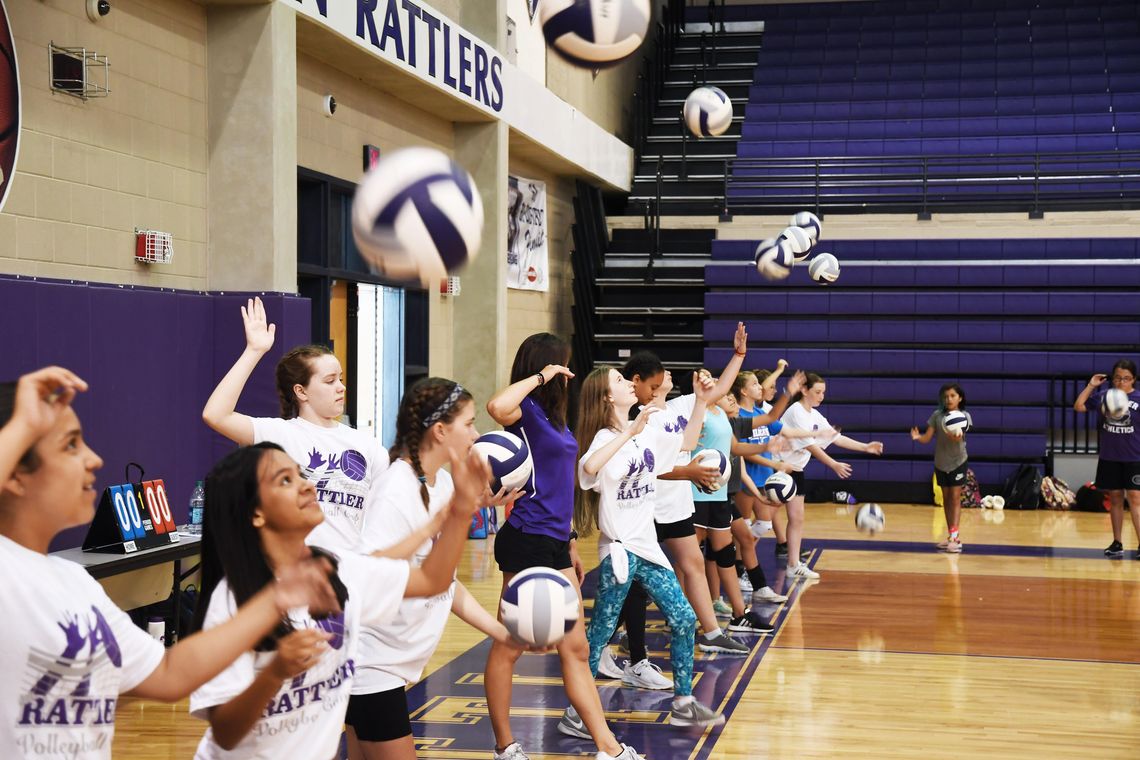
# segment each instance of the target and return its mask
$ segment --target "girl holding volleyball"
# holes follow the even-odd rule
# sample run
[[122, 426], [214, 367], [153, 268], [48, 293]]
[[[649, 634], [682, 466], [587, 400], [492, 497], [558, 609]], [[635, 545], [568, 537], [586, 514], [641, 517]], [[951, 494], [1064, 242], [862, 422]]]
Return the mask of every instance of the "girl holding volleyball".
[[[362, 627], [356, 673], [346, 719], [350, 759], [414, 760], [416, 754], [404, 687], [419, 680], [427, 663], [442, 637], [450, 612], [506, 647], [518, 647], [503, 625], [479, 605], [463, 584], [456, 580], [438, 596], [403, 599], [394, 617], [384, 624]], [[391, 464], [375, 485], [379, 495], [366, 517], [360, 545], [372, 549], [391, 548], [435, 523], [437, 516], [445, 514], [454, 491], [452, 478], [444, 468], [451, 450], [465, 455], [477, 438], [474, 403], [471, 394], [457, 383], [439, 378], [426, 378], [417, 382], [405, 393], [398, 412]], [[433, 546], [430, 539], [416, 548], [412, 565], [421, 567]]]
[[[776, 520], [779, 505], [768, 500], [763, 491], [765, 482], [776, 470], [786, 472], [791, 470], [790, 465], [762, 455], [750, 455], [743, 458], [747, 474], [761, 495], [757, 498], [744, 488], [737, 493], [737, 506], [742, 516], [752, 519], [751, 531], [759, 539], [771, 527], [776, 537], [776, 557], [778, 561], [787, 558], [786, 522]], [[733, 393], [739, 407], [739, 416], [746, 418], [752, 418], [772, 413], [772, 403], [775, 398], [777, 381], [787, 367], [787, 361], [780, 359], [775, 371], [765, 369], [739, 375], [733, 386]], [[747, 440], [751, 443], [763, 443], [781, 431], [778, 413], [773, 424], [756, 425]]]
[[308, 345], [293, 348], [278, 361], [275, 374], [281, 410], [280, 418], [254, 418], [235, 411], [245, 383], [262, 357], [273, 347], [276, 326], [267, 322], [265, 310], [259, 298], [253, 298], [241, 310], [247, 346], [209, 398], [201, 416], [213, 430], [242, 446], [265, 441], [277, 443], [301, 466], [304, 477], [318, 484], [317, 497], [326, 518], [316, 529], [309, 543], [340, 551], [353, 549], [358, 540], [372, 486], [390, 459], [378, 439], [341, 423], [338, 419], [344, 414], [346, 390], [340, 361], [324, 346]]
[[50, 755], [78, 760], [110, 760], [118, 695], [125, 694], [176, 703], [217, 674], [273, 630], [287, 610], [301, 605], [335, 612], [338, 602], [329, 581], [329, 565], [323, 560], [304, 559], [255, 585], [227, 622], [211, 630], [186, 637], [168, 649], [138, 627], [108, 597], [100, 584], [81, 566], [46, 554], [51, 541], [60, 531], [88, 523], [94, 515], [96, 474], [104, 462], [85, 442], [81, 422], [70, 404], [76, 393], [87, 389], [87, 383], [66, 369], [50, 367], [22, 376], [17, 383], [0, 384], [0, 567], [9, 581], [0, 595], [0, 610], [9, 622], [0, 633], [0, 664], [6, 676], [0, 716], [0, 757], [46, 757], [45, 747], [55, 747]]
[[[343, 610], [330, 616], [302, 606], [288, 610], [269, 635], [241, 655], [230, 667], [193, 693], [190, 713], [210, 723], [194, 757], [205, 760], [297, 757], [324, 760], [336, 757], [359, 654], [361, 627], [391, 621], [406, 597], [430, 597], [447, 592], [465, 543], [471, 516], [484, 498], [489, 469], [473, 452], [462, 458], [452, 452], [450, 462], [454, 488], [440, 538], [419, 567], [405, 561], [347, 553], [340, 557], [332, 580]], [[208, 632], [230, 621], [236, 607], [267, 581], [316, 555], [333, 556], [306, 545], [306, 539], [324, 519], [314, 484], [301, 474], [300, 467], [276, 444], [265, 442], [233, 451], [215, 466], [206, 479], [207, 510], [202, 541], [202, 588], [194, 626]]]
[[876, 441], [862, 443], [838, 433], [818, 410], [825, 397], [826, 382], [816, 373], [808, 373], [802, 390], [796, 395], [780, 420], [786, 427], [808, 431], [814, 436], [793, 440], [791, 450], [780, 455], [780, 459], [792, 466], [791, 476], [796, 486], [796, 495], [787, 502], [788, 520], [788, 578], [799, 581], [820, 578], [819, 574], [800, 561], [800, 547], [803, 533], [805, 482], [803, 470], [813, 457], [844, 479], [850, 477], [851, 465], [833, 459], [824, 450], [832, 443], [843, 448], [878, 455], [882, 455], [883, 443]]
[[[1137, 415], [1140, 408], [1140, 393], [1135, 386], [1137, 367], [1131, 360], [1121, 359], [1113, 365], [1111, 376], [1112, 388], [1122, 391], [1127, 397], [1127, 409], [1122, 417], [1110, 418], [1105, 415], [1101, 405], [1109, 389], [1103, 387], [1108, 376], [1101, 374], [1093, 375], [1074, 403], [1074, 410], [1081, 413], [1087, 412], [1090, 401], [1100, 420], [1098, 462], [1095, 483], [1098, 489], [1108, 491], [1110, 498], [1110, 515], [1114, 541], [1103, 551], [1106, 557], [1118, 559], [1123, 557], [1123, 504], [1126, 495], [1133, 528], [1140, 538], [1140, 429], [1137, 425]], [[1135, 556], [1140, 561], [1140, 547]]]
[[[528, 443], [534, 463], [534, 475], [495, 538], [495, 558], [503, 576], [503, 589], [516, 574], [532, 567], [548, 567], [562, 572], [579, 591], [584, 572], [571, 526], [574, 511], [576, 440], [566, 425], [567, 411], [570, 347], [564, 340], [550, 333], [539, 333], [526, 338], [516, 352], [511, 372], [511, 385], [497, 393], [487, 404], [487, 411], [496, 422]], [[588, 659], [590, 652], [585, 633], [584, 614], [580, 608], [577, 623], [557, 645], [564, 684], [570, 704], [557, 727], [563, 734], [594, 741], [599, 750], [598, 759], [638, 760], [636, 750], [619, 742], [607, 725]], [[517, 647], [493, 640], [484, 677], [489, 715], [495, 737], [494, 760], [527, 760], [527, 754], [514, 738], [509, 721], [514, 665], [522, 651]]]
[[632, 580], [637, 580], [647, 590], [670, 625], [674, 694], [669, 721], [678, 726], [706, 726], [722, 724], [725, 717], [695, 700], [692, 694], [692, 672], [696, 617], [658, 541], [654, 524], [653, 509], [658, 473], [671, 471], [680, 451], [694, 447], [706, 407], [712, 396], [712, 384], [694, 379], [697, 402], [684, 432], [668, 432], [646, 425], [652, 415], [661, 411], [655, 406], [644, 406], [632, 422], [627, 418], [637, 399], [632, 383], [615, 370], [602, 368], [592, 371], [582, 385], [578, 423], [578, 477], [581, 488], [575, 508], [575, 525], [583, 534], [600, 527], [598, 588], [588, 633], [591, 672], [596, 674], [602, 651], [611, 637]]
[[965, 411], [966, 399], [963, 389], [956, 383], [949, 383], [942, 386], [939, 392], [939, 407], [930, 415], [925, 432], [920, 434], [917, 427], [910, 429], [912, 440], [926, 445], [937, 435], [934, 456], [935, 478], [943, 493], [943, 502], [948, 531], [947, 539], [937, 545], [940, 550], [950, 553], [959, 553], [963, 550], [959, 534], [962, 489], [965, 484], [968, 462], [965, 441], [965, 431], [948, 428], [946, 422], [950, 414], [961, 412], [967, 422], [967, 430], [973, 423], [969, 413]]

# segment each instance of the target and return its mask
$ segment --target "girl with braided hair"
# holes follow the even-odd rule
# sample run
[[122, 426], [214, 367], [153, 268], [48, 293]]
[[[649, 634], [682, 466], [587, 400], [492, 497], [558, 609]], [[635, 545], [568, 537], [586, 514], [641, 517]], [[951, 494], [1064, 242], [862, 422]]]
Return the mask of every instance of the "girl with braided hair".
[[374, 496], [370, 494], [379, 474], [388, 466], [388, 454], [376, 438], [339, 422], [345, 407], [345, 388], [341, 364], [327, 347], [313, 345], [299, 346], [286, 353], [276, 365], [276, 382], [281, 408], [281, 418], [253, 417], [235, 411], [244, 386], [263, 355], [273, 347], [276, 325], [269, 323], [260, 298], [252, 298], [241, 310], [246, 339], [246, 348], [206, 402], [202, 417], [210, 427], [241, 446], [267, 441], [277, 443], [300, 465], [302, 474], [316, 485], [318, 501], [326, 518], [307, 539], [308, 543], [343, 552], [357, 547], [366, 508]]
[[[408, 684], [417, 682], [443, 635], [449, 611], [503, 646], [520, 649], [503, 624], [485, 610], [459, 580], [454, 580], [445, 591], [429, 598], [404, 598], [396, 615], [382, 624], [363, 627], [355, 679], [346, 719], [350, 759], [414, 760], [416, 756], [405, 691]], [[391, 465], [376, 481], [378, 497], [366, 516], [360, 545], [369, 549], [392, 550], [413, 539], [412, 566], [419, 566], [430, 553], [434, 539], [422, 537], [425, 531], [434, 536], [454, 491], [451, 475], [441, 467], [448, 463], [449, 451], [465, 456], [477, 438], [473, 396], [457, 382], [433, 377], [419, 380], [403, 396], [397, 418], [396, 440], [391, 450]], [[489, 491], [480, 502], [489, 503]]]

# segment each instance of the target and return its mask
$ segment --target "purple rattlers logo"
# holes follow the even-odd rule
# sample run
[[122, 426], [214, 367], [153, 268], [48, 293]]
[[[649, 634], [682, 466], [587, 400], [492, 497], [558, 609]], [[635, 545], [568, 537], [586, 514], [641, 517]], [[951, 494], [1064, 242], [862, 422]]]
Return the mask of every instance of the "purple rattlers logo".
[[682, 415], [678, 415], [675, 421], [664, 422], [664, 430], [669, 433], [683, 433], [687, 426], [688, 421], [686, 417]]
[[645, 449], [640, 458], [631, 459], [628, 464], [628, 470], [619, 483], [617, 491], [617, 497], [618, 501], [639, 500], [653, 491], [652, 480], [644, 485], [641, 481], [643, 473], [653, 473], [655, 464], [655, 457], [651, 449]]
[[351, 448], [339, 453], [324, 453], [314, 447], [308, 454], [308, 463], [302, 467], [302, 473], [309, 480], [314, 482], [318, 492], [316, 496], [327, 516], [338, 507], [362, 510], [366, 488], [364, 483], [368, 474], [368, 461], [362, 453]]
[[19, 724], [24, 726], [51, 725], [100, 725], [113, 722], [118, 688], [109, 691], [93, 678], [100, 667], [108, 664], [117, 669], [122, 666], [122, 651], [110, 626], [97, 607], [91, 606], [89, 615], [68, 614], [58, 625], [63, 632], [65, 641], [62, 652], [31, 648], [28, 658], [30, 685], [21, 701]]

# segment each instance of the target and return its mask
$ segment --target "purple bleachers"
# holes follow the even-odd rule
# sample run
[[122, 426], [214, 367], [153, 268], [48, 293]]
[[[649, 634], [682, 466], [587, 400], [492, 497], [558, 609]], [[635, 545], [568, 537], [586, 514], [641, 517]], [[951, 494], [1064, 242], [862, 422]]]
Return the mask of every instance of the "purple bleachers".
[[974, 468], [982, 482], [996, 485], [1018, 461], [1040, 461], [1045, 454], [1049, 430], [1063, 423], [1071, 430], [1083, 422], [1054, 395], [1059, 378], [1083, 378], [1105, 369], [1122, 356], [1133, 356], [1140, 341], [1140, 326], [1132, 310], [1116, 311], [1106, 305], [1134, 297], [1140, 282], [1140, 239], [1122, 238], [903, 240], [825, 240], [819, 248], [835, 253], [843, 264], [839, 281], [824, 288], [810, 281], [803, 265], [796, 266], [788, 279], [772, 283], [759, 276], [752, 262], [756, 240], [716, 240], [712, 247], [713, 261], [705, 268], [704, 362], [711, 368], [721, 367], [732, 358], [732, 336], [738, 321], [744, 321], [751, 337], [750, 367], [771, 367], [782, 357], [794, 368], [818, 371], [829, 381], [825, 415], [855, 437], [884, 440], [890, 459], [857, 458], [856, 479], [905, 483], [930, 476], [929, 451], [911, 443], [907, 430], [924, 424], [943, 381], [960, 378], [976, 421], [969, 448]]

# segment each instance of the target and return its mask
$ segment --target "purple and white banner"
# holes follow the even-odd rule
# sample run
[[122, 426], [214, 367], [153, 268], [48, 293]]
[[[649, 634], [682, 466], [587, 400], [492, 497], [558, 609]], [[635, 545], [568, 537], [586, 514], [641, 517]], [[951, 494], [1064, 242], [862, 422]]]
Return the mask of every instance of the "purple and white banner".
[[508, 263], [507, 284], [509, 288], [526, 290], [549, 291], [546, 210], [546, 190], [544, 182], [510, 176], [508, 186]]

